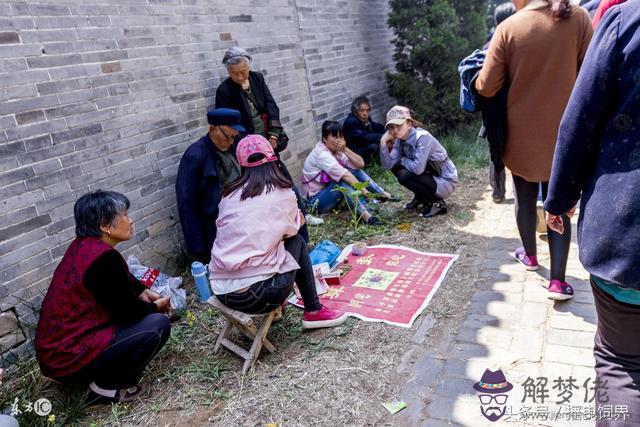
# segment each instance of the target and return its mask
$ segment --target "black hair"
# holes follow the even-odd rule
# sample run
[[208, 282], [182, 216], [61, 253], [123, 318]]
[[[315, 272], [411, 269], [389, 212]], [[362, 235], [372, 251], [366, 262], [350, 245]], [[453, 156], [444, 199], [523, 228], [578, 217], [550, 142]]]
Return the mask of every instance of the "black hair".
[[[267, 193], [277, 188], [293, 188], [293, 183], [282, 171], [277, 162], [269, 162], [256, 166], [243, 168], [243, 172], [240, 178], [225, 186], [222, 193], [222, 197], [225, 197], [242, 188], [240, 199], [243, 200], [261, 195], [266, 190]], [[259, 161], [265, 157], [263, 153], [254, 153], [249, 156], [247, 160], [251, 162]]]
[[114, 225], [117, 216], [126, 214], [130, 206], [130, 202], [128, 198], [119, 192], [96, 190], [85, 194], [78, 199], [74, 205], [75, 231], [77, 237], [101, 237], [103, 232], [100, 227], [104, 225]]
[[553, 16], [557, 20], [564, 20], [569, 18], [572, 14], [573, 8], [569, 0], [559, 0], [559, 2], [555, 3], [550, 0], [546, 0], [549, 8]]
[[360, 105], [364, 103], [371, 107], [371, 104], [369, 100], [366, 96], [362, 95], [357, 97], [353, 100], [353, 101], [351, 105], [351, 112], [355, 115], [357, 110]]
[[329, 136], [334, 136], [341, 137], [343, 129], [342, 125], [338, 121], [326, 120], [322, 125], [322, 131], [321, 129], [323, 139]]
[[506, 2], [495, 7], [494, 13], [494, 20], [496, 26], [515, 13], [516, 11], [515, 5], [511, 2]]

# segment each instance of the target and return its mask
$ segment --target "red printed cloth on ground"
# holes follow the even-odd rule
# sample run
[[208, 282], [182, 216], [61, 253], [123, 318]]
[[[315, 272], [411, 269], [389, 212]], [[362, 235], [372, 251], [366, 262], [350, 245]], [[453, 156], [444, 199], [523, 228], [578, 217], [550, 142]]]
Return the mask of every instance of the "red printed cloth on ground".
[[[382, 322], [403, 327], [410, 328], [414, 320], [426, 307], [458, 256], [450, 254], [436, 254], [423, 252], [401, 246], [387, 245], [377, 245], [369, 248], [363, 256], [348, 255], [347, 259], [351, 269], [341, 280], [340, 285], [330, 286], [328, 292], [319, 296], [320, 302], [330, 309], [346, 311], [349, 315], [367, 321]], [[302, 302], [294, 295], [288, 301], [292, 304], [302, 308]]]

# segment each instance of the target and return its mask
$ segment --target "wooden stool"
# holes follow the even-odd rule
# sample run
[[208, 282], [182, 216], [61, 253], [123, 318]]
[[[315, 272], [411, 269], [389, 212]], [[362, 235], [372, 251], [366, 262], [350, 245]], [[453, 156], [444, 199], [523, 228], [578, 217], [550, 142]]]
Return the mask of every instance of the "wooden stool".
[[[242, 371], [243, 375], [255, 364], [263, 345], [271, 354], [275, 351], [274, 347], [266, 337], [274, 317], [279, 309], [279, 307], [268, 313], [253, 315], [234, 310], [227, 307], [213, 295], [207, 302], [212, 305], [221, 312], [225, 319], [224, 325], [215, 345], [214, 350], [214, 354], [218, 352], [222, 345], [245, 360]], [[234, 328], [252, 340], [252, 344], [249, 351], [245, 350], [229, 339], [231, 333]], [[256, 326], [257, 321], [260, 327]]]

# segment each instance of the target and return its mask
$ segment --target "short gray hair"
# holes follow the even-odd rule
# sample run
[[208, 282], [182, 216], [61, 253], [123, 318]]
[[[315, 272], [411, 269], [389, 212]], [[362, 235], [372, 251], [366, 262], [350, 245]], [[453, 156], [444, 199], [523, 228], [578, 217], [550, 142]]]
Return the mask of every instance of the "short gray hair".
[[96, 190], [95, 192], [91, 192], [84, 195], [77, 200], [74, 206], [74, 214], [76, 226], [76, 237], [100, 237], [102, 234], [101, 225], [114, 225], [117, 216], [126, 214], [130, 206], [130, 202], [127, 197], [120, 193], [109, 191]]
[[225, 51], [222, 61], [226, 66], [232, 65], [236, 65], [242, 62], [247, 62], [245, 63], [250, 64], [252, 58], [246, 50], [242, 48], [238, 47], [231, 47]]

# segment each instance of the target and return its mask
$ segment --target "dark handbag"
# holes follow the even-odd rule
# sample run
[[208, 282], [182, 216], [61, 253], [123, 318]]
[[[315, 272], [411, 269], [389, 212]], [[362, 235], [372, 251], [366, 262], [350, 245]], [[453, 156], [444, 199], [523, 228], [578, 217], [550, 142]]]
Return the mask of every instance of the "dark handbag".
[[275, 153], [279, 153], [283, 151], [287, 148], [288, 144], [289, 138], [284, 131], [285, 130], [281, 130], [275, 149]]

